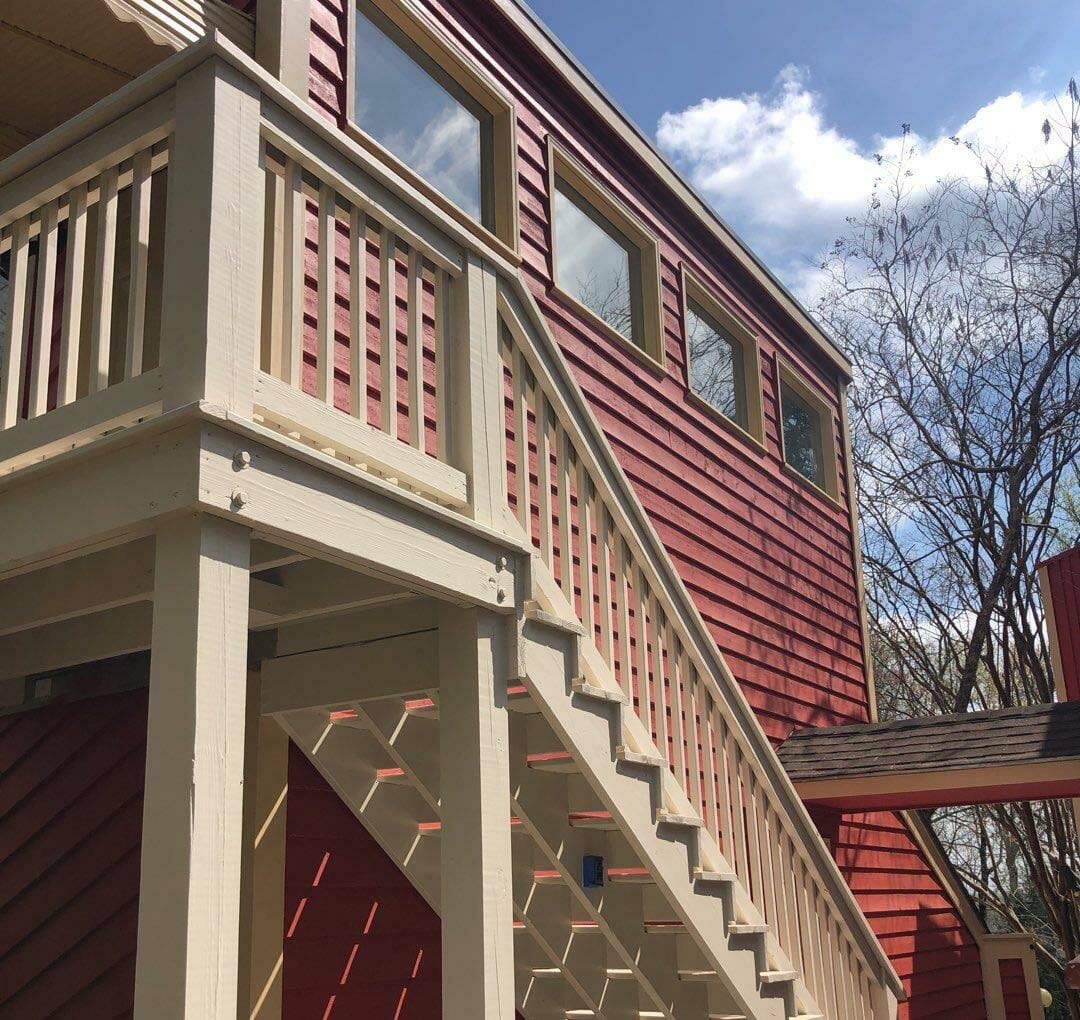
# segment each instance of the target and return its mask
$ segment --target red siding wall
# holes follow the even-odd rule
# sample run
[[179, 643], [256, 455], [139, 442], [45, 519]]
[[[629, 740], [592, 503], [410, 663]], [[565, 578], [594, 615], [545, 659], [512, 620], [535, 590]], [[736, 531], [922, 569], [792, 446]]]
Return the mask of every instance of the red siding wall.
[[1024, 974], [1023, 961], [1018, 959], [1003, 959], [998, 962], [1006, 1020], [1032, 1020], [1028, 1000], [1026, 980]]
[[[834, 412], [833, 428], [840, 429], [835, 373], [714, 240], [648, 174], [572, 92], [489, 5], [471, 0], [426, 0], [432, 13], [514, 98], [518, 119], [518, 177], [523, 275], [675, 564], [771, 739], [781, 741], [795, 727], [865, 721], [867, 704], [850, 523], [846, 509], [810, 491], [781, 470], [775, 360], [781, 352], [809, 378]], [[545, 138], [551, 131], [644, 220], [660, 239], [666, 373], [651, 374], [636, 358], [551, 296], [551, 253]], [[961, 1003], [974, 1020], [983, 1014], [977, 949], [897, 815], [850, 819], [840, 851], [858, 899], [884, 932], [894, 926], [886, 945], [919, 1001], [906, 1009], [909, 1017], [944, 1015]], [[684, 261], [759, 333], [766, 432], [765, 453], [739, 438], [688, 398], [679, 273]], [[346, 0], [312, 0], [310, 98], [328, 120], [344, 123]], [[845, 465], [840, 464], [842, 501], [848, 492]]]
[[296, 746], [290, 746], [287, 816], [283, 1014], [288, 1020], [323, 1020], [362, 1016], [367, 1020], [433, 1020], [440, 1015], [441, 975], [440, 920]]
[[968, 928], [943, 890], [926, 858], [899, 817], [887, 811], [844, 816], [833, 844], [834, 857], [904, 984], [910, 1000], [900, 1004], [898, 1020], [926, 1020], [959, 1017], [969, 1020], [985, 1020], [980, 953]]
[[1062, 675], [1059, 679], [1068, 700], [1080, 700], [1080, 547], [1076, 547], [1045, 562], [1042, 566], [1049, 585], [1049, 591], [1043, 593], [1043, 600], [1052, 605]]
[[38, 709], [0, 718], [0, 1017], [25, 1020], [33, 1017], [111, 1019], [130, 1016], [133, 1009], [141, 816], [145, 757], [146, 689]]

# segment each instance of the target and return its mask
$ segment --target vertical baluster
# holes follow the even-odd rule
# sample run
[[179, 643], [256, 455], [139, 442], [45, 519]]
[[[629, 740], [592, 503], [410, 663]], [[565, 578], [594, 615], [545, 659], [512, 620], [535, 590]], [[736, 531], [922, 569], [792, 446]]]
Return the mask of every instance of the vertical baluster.
[[33, 418], [44, 414], [48, 408], [48, 382], [53, 328], [58, 232], [58, 201], [51, 201], [41, 209], [37, 264], [37, 280], [31, 357], [32, 361], [28, 410], [28, 417]]
[[553, 564], [552, 493], [550, 475], [551, 456], [550, 439], [550, 414], [548, 400], [537, 382], [535, 411], [536, 417], [537, 472], [540, 552], [543, 562], [552, 570]]
[[616, 577], [615, 582], [616, 615], [619, 640], [619, 676], [621, 688], [628, 699], [633, 698], [631, 637], [630, 630], [630, 599], [628, 558], [626, 544], [616, 528], [613, 532]]
[[609, 517], [606, 506], [597, 492], [596, 503], [597, 535], [597, 586], [600, 633], [600, 650], [605, 662], [614, 674], [614, 658], [612, 616], [610, 538]]
[[149, 254], [150, 216], [152, 193], [151, 150], [145, 149], [135, 155], [133, 163], [133, 177], [131, 189], [130, 256], [131, 262], [128, 304], [125, 378], [133, 378], [143, 372], [144, 362], [145, 323]]
[[76, 400], [81, 335], [87, 229], [87, 187], [84, 182], [68, 194], [67, 247], [65, 267], [57, 396], [57, 406], [64, 406]]
[[727, 743], [727, 728], [719, 709], [719, 705], [713, 706], [715, 752], [717, 761], [717, 783], [719, 800], [718, 809], [718, 840], [726, 859], [734, 868], [734, 847], [733, 824], [731, 811], [732, 797], [732, 785], [735, 780], [730, 768]]
[[813, 913], [812, 881], [804, 858], [800, 852], [797, 858], [798, 877], [797, 883], [800, 899], [799, 909], [802, 920], [802, 929], [804, 937], [804, 959], [805, 963], [804, 978], [819, 1006], [823, 1001], [821, 991], [822, 985], [818, 957], [815, 946], [815, 923]]
[[771, 856], [768, 848], [775, 837], [775, 817], [755, 774], [751, 773], [751, 781], [754, 787], [755, 821], [759, 838], [759, 857], [755, 864], [758, 871], [759, 892], [755, 894], [755, 901], [773, 928], [773, 933], [777, 940], [782, 943], [782, 934], [777, 927], [777, 887], [774, 879]]
[[785, 885], [787, 878], [784, 872], [780, 848], [783, 837], [783, 827], [777, 814], [770, 805], [768, 816], [771, 838], [767, 841], [764, 851], [769, 857], [768, 866], [771, 870], [772, 876], [770, 883], [775, 899], [776, 918], [775, 927], [776, 936], [783, 948], [790, 953], [790, 940]]
[[674, 638], [672, 626], [669, 620], [664, 632], [664, 642], [667, 652], [667, 671], [671, 708], [671, 733], [673, 748], [673, 770], [683, 790], [688, 790], [687, 776], [686, 737], [684, 724], [682, 686], [684, 678], [681, 671], [679, 647]]
[[303, 174], [300, 165], [288, 159], [285, 166], [283, 244], [284, 265], [283, 280], [284, 305], [282, 319], [283, 348], [281, 363], [283, 381], [298, 389], [302, 387], [303, 345], [303, 309], [305, 278], [305, 238], [306, 198], [303, 191]]
[[778, 825], [781, 865], [784, 878], [783, 888], [787, 923], [787, 952], [793, 963], [801, 972], [805, 973], [805, 965], [802, 958], [800, 934], [798, 920], [798, 900], [795, 888], [795, 875], [790, 838], [782, 826]]
[[380, 394], [381, 413], [380, 422], [383, 431], [396, 437], [397, 390], [396, 269], [396, 240], [392, 232], [384, 227], [380, 234]]
[[320, 186], [318, 205], [318, 270], [317, 357], [316, 396], [332, 407], [334, 403], [335, 304], [336, 277], [336, 194], [328, 183], [322, 182]]
[[638, 713], [650, 734], [654, 734], [659, 747], [658, 729], [653, 712], [653, 686], [650, 680], [648, 640], [648, 630], [646, 612], [648, 598], [645, 581], [639, 566], [635, 564], [633, 578], [635, 623], [636, 627], [636, 642]]
[[595, 643], [592, 562], [592, 509], [591, 484], [583, 458], [579, 455], [578, 460], [577, 494], [578, 504], [580, 588], [581, 596], [580, 618], [588, 640]]
[[514, 442], [515, 490], [518, 520], [527, 538], [531, 540], [531, 513], [528, 426], [528, 381], [524, 357], [516, 340], [512, 346], [513, 425]]
[[724, 726], [724, 756], [727, 761], [728, 775], [731, 781], [731, 851], [729, 859], [737, 875], [745, 882], [747, 870], [746, 855], [746, 836], [743, 812], [742, 772], [739, 759], [739, 744], [734, 740], [730, 727]]
[[424, 362], [423, 339], [423, 257], [419, 250], [412, 246], [409, 255], [407, 301], [407, 349], [409, 442], [414, 448], [423, 452], [425, 433], [425, 416], [423, 366]]
[[448, 299], [449, 280], [444, 270], [436, 268], [434, 272], [434, 315], [435, 329], [434, 338], [436, 407], [437, 457], [443, 463], [449, 462], [451, 420], [449, 360], [447, 354], [447, 328], [449, 312]]
[[828, 925], [824, 900], [821, 890], [815, 882], [814, 893], [814, 912], [816, 939], [820, 961], [820, 970], [822, 977], [822, 997], [817, 1001], [823, 1012], [830, 1017], [837, 1016], [838, 1011], [836, 1001], [834, 968], [832, 955], [828, 941]]
[[95, 393], [108, 387], [111, 347], [113, 294], [115, 271], [115, 250], [117, 213], [118, 169], [114, 167], [101, 173], [97, 219], [97, 241], [95, 258], [96, 274], [92, 315], [89, 393]]
[[2, 352], [4, 359], [0, 381], [0, 428], [6, 429], [15, 425], [19, 416], [27, 325], [27, 306], [29, 295], [29, 217], [24, 217], [13, 223], [10, 256], [7, 330]]
[[[265, 174], [264, 209], [264, 247], [263, 262], [261, 336], [259, 366], [263, 371], [281, 378], [282, 321], [285, 302], [283, 273], [284, 275], [284, 181], [282, 176], [267, 167]], [[264, 142], [263, 149], [263, 166], [267, 163]]]
[[718, 813], [718, 767], [717, 762], [714, 724], [716, 709], [711, 694], [703, 691], [702, 722], [705, 790], [706, 796], [706, 819], [709, 830], [719, 845], [721, 841]]
[[350, 318], [349, 343], [349, 407], [351, 416], [366, 421], [366, 323], [367, 269], [366, 216], [364, 211], [356, 205], [350, 205], [349, 222], [349, 296]]
[[834, 922], [830, 914], [826, 914], [826, 924], [829, 950], [832, 961], [833, 981], [836, 1014], [837, 1020], [859, 1020], [859, 1018], [851, 1018], [844, 986], [844, 969], [841, 957], [841, 947], [838, 927]]
[[661, 637], [664, 632], [664, 626], [658, 603], [655, 596], [650, 600], [649, 616], [651, 620], [652, 644], [652, 697], [654, 701], [657, 724], [657, 742], [660, 752], [671, 764], [673, 760], [669, 740], [669, 726], [664, 668], [664, 657]]
[[699, 711], [699, 695], [700, 683], [696, 670], [689, 661], [684, 649], [680, 652], [681, 669], [684, 680], [684, 696], [686, 707], [686, 717], [687, 753], [689, 773], [689, 793], [696, 812], [704, 817], [705, 813], [701, 781]]
[[767, 914], [764, 908], [766, 901], [764, 893], [772, 885], [762, 861], [769, 834], [759, 824], [763, 801], [762, 792], [756, 781], [756, 777], [748, 759], [744, 756], [740, 747], [739, 777], [742, 794], [740, 827], [745, 839], [747, 871], [746, 877], [752, 886], [752, 900], [758, 908]]
[[565, 430], [556, 418], [556, 431], [559, 517], [559, 548], [560, 584], [564, 595], [573, 606], [574, 592], [571, 505], [571, 475], [573, 469], [570, 442]]

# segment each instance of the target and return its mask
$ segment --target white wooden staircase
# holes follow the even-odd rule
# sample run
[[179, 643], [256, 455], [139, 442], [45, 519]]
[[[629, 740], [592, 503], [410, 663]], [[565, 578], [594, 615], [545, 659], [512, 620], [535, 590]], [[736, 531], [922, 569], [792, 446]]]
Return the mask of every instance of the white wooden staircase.
[[[509, 655], [505, 697], [511, 713], [510, 781], [517, 1006], [528, 1020], [691, 1018], [706, 1020], [890, 1020], [900, 985], [678, 577], [527, 292], [501, 283], [498, 296], [509, 421], [507, 459], [513, 470], [505, 528], [534, 549], [518, 566], [513, 615], [507, 617]], [[290, 734], [436, 911], [440, 901], [439, 691], [301, 710], [278, 716]], [[588, 854], [604, 858], [605, 882], [596, 888], [583, 885], [582, 860]]]

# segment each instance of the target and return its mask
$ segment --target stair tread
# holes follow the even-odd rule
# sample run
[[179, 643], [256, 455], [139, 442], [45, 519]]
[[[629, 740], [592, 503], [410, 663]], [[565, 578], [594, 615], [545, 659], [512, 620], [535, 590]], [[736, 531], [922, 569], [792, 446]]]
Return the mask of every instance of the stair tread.
[[618, 827], [610, 812], [600, 810], [596, 811], [582, 811], [569, 813], [568, 820], [571, 827], [602, 829], [612, 831], [617, 830]]
[[525, 618], [535, 623], [578, 636], [584, 635], [584, 628], [576, 621], [571, 621], [542, 609], [535, 600], [526, 600], [524, 608], [524, 614]]
[[438, 718], [439, 713], [438, 706], [434, 700], [430, 698], [411, 698], [403, 700], [403, 708], [409, 715], [421, 718]]
[[789, 970], [787, 971], [776, 970], [772, 971], [763, 971], [759, 973], [759, 977], [762, 983], [766, 984], [781, 983], [797, 980], [798, 976], [798, 972]]
[[544, 771], [562, 772], [563, 773], [581, 771], [573, 756], [570, 752], [563, 750], [528, 754], [525, 759], [529, 768]]
[[668, 768], [668, 761], [663, 757], [635, 751], [620, 744], [616, 749], [616, 758], [620, 761], [630, 764], [656, 768]]
[[606, 869], [606, 879], [611, 882], [617, 882], [653, 884], [654, 880], [652, 875], [646, 867], [615, 867]]
[[618, 704], [627, 704], [627, 698], [622, 692], [590, 683], [582, 678], [572, 680], [572, 689], [575, 693], [587, 698]]
[[768, 924], [755, 924], [734, 922], [728, 925], [730, 934], [743, 935], [748, 935], [767, 934], [770, 930]]
[[660, 808], [657, 812], [657, 823], [661, 824], [686, 827], [699, 829], [704, 827], [705, 824], [703, 819], [696, 815], [686, 815], [668, 811]]
[[700, 869], [695, 869], [694, 878], [696, 882], [730, 884], [737, 881], [737, 876], [731, 872], [723, 872], [711, 871]]

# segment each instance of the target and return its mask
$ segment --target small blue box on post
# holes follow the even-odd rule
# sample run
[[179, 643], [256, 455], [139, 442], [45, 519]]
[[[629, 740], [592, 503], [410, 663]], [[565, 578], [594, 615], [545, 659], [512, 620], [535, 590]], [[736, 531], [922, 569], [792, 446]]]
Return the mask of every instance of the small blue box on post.
[[604, 857], [597, 855], [587, 855], [582, 857], [582, 884], [584, 888], [598, 888], [604, 886]]

